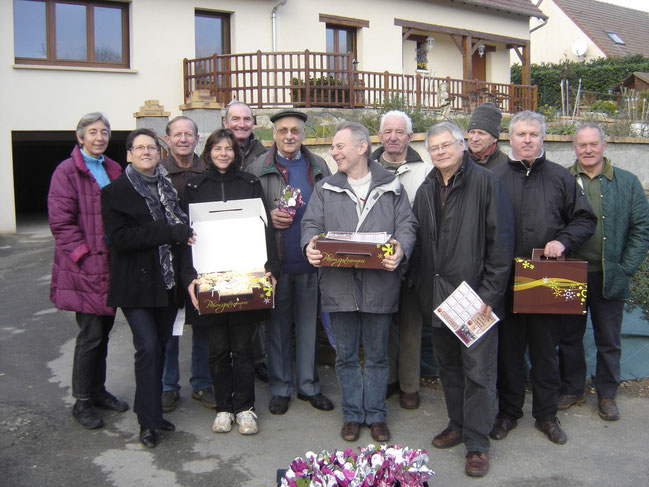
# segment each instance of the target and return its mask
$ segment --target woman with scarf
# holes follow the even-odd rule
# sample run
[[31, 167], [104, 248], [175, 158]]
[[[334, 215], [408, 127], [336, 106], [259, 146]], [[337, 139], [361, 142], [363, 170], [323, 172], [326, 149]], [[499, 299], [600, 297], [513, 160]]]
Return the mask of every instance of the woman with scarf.
[[[217, 414], [212, 426], [213, 432], [224, 433], [231, 431], [232, 421], [236, 421], [240, 433], [246, 435], [255, 434], [259, 431], [254, 410], [255, 394], [254, 386], [255, 368], [252, 344], [253, 336], [260, 321], [269, 318], [268, 310], [241, 311], [195, 316], [198, 305], [194, 289], [198, 282], [197, 273], [192, 265], [190, 248], [184, 250], [188, 257], [183, 259], [183, 283], [187, 286], [192, 303], [187, 308], [188, 319], [193, 325], [206, 327], [209, 339], [209, 365], [215, 390]], [[185, 188], [185, 204], [204, 202], [259, 198], [263, 201], [263, 191], [260, 181], [252, 174], [241, 171], [242, 157], [238, 143], [232, 131], [225, 129], [219, 129], [211, 134], [207, 140], [201, 157], [207, 172], [190, 180]], [[268, 225], [266, 232], [267, 261], [265, 265], [266, 276], [270, 278], [274, 286], [281, 267], [270, 218], [266, 208]], [[233, 252], [237, 249], [221, 248], [215, 241], [214, 252]]]
[[116, 310], [106, 304], [109, 276], [108, 251], [101, 217], [99, 195], [102, 188], [121, 175], [121, 166], [103, 154], [107, 148], [111, 133], [109, 121], [101, 113], [95, 112], [84, 115], [77, 125], [76, 134], [78, 145], [74, 147], [70, 157], [57, 166], [52, 176], [48, 197], [48, 209], [50, 228], [55, 240], [55, 248], [50, 297], [58, 309], [74, 311], [79, 330], [75, 347], [72, 369], [72, 394], [76, 401], [71, 414], [82, 426], [92, 429], [104, 426], [103, 418], [94, 408], [99, 408], [125, 412], [129, 404], [116, 398], [105, 389], [107, 350], [110, 332], [114, 324]]
[[123, 175], [104, 188], [101, 193], [102, 215], [110, 248], [111, 266], [111, 278], [108, 296], [108, 304], [122, 309], [132, 331], [135, 350], [135, 367], [136, 389], [134, 407], [140, 426], [140, 441], [148, 448], [154, 448], [159, 440], [155, 430], [173, 431], [176, 426], [162, 417], [162, 377], [165, 345], [170, 336], [177, 311], [182, 304], [184, 296], [178, 275], [181, 247], [194, 243], [193, 233], [187, 222], [187, 217], [180, 207], [176, 191], [165, 176], [166, 171], [160, 164], [159, 144], [155, 132], [148, 129], [137, 129], [129, 134], [126, 144], [128, 165]]

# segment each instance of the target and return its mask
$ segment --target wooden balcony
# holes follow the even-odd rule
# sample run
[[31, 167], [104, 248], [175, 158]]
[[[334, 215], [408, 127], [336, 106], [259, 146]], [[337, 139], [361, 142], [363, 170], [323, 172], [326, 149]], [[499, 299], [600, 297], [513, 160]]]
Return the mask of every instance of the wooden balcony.
[[468, 111], [483, 102], [494, 102], [504, 113], [514, 113], [526, 109], [535, 110], [537, 106], [537, 86], [494, 83], [481, 81], [431, 77], [425, 74], [409, 75], [385, 72], [355, 71], [352, 55], [314, 52], [307, 51], [300, 52], [285, 52], [218, 55], [183, 61], [184, 79], [184, 94], [186, 101], [192, 92], [199, 89], [208, 89], [218, 102], [226, 104], [234, 98], [256, 108], [282, 107], [369, 108], [378, 106], [398, 96], [406, 106], [428, 109], [446, 109]]

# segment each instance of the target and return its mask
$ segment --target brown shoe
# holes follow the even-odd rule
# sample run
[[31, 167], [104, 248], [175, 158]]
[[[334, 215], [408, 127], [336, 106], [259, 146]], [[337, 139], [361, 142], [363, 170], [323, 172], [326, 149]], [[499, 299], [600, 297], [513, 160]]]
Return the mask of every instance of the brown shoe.
[[360, 428], [360, 423], [351, 421], [345, 422], [341, 430], [341, 437], [346, 441], [355, 441], [359, 438]]
[[565, 444], [567, 441], [567, 437], [564, 431], [561, 429], [559, 420], [556, 417], [554, 420], [546, 421], [542, 422], [537, 420], [535, 423], [535, 427], [540, 431], [546, 434], [549, 440], [557, 444]]
[[564, 410], [569, 408], [574, 405], [581, 406], [585, 403], [585, 394], [578, 395], [566, 394], [561, 394], [559, 397], [558, 404], [557, 408], [560, 410]]
[[432, 441], [433, 446], [440, 449], [449, 448], [454, 446], [462, 442], [462, 433], [456, 430], [446, 428], [439, 434], [434, 437]]
[[390, 437], [390, 432], [387, 426], [384, 422], [375, 422], [370, 425], [370, 430], [372, 438], [377, 442], [385, 442], [389, 441]]
[[420, 405], [420, 398], [418, 392], [409, 393], [405, 392], [401, 392], [400, 395], [400, 401], [399, 401], [401, 408], [408, 409], [417, 409]]
[[483, 477], [488, 472], [489, 464], [489, 457], [488, 453], [484, 453], [473, 451], [469, 451], [466, 455], [465, 472], [468, 476], [475, 477]]
[[510, 430], [514, 429], [517, 425], [517, 420], [503, 417], [496, 418], [496, 420], [491, 432], [489, 434], [490, 438], [497, 440], [501, 440], [505, 438]]
[[620, 419], [619, 412], [614, 398], [599, 398], [598, 401], [599, 415], [603, 420], [610, 421], [616, 421]]

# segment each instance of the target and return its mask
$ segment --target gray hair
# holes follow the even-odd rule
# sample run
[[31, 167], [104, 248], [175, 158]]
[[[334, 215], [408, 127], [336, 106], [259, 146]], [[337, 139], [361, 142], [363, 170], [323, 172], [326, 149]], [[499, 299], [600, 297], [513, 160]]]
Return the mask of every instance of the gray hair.
[[429, 141], [430, 137], [438, 135], [442, 133], [450, 133], [457, 142], [466, 150], [465, 139], [462, 131], [457, 125], [450, 122], [444, 121], [436, 124], [429, 128], [426, 134], [425, 144], [427, 151], [429, 147]]
[[104, 123], [108, 130], [108, 135], [110, 139], [111, 131], [110, 124], [107, 119], [102, 113], [98, 112], [93, 112], [85, 115], [79, 120], [76, 130], [76, 134], [79, 139], [83, 139], [87, 127], [98, 121], [100, 121]]
[[523, 122], [532, 122], [537, 123], [540, 127], [541, 131], [541, 135], [544, 137], [546, 134], [546, 124], [545, 117], [538, 113], [529, 110], [525, 110], [517, 113], [510, 119], [509, 128], [509, 133], [511, 134], [516, 123], [520, 121]]
[[358, 147], [364, 140], [367, 144], [367, 148], [365, 154], [364, 154], [369, 161], [371, 150], [371, 141], [369, 133], [367, 128], [363, 125], [357, 122], [353, 121], [342, 121], [336, 128], [335, 134], [343, 130], [349, 130], [353, 141]]
[[578, 127], [575, 131], [573, 137], [573, 144], [576, 143], [576, 139], [579, 132], [585, 128], [589, 128], [596, 129], [600, 135], [601, 143], [604, 144], [607, 136], [605, 130], [601, 126], [596, 123], [592, 122], [585, 122]]
[[241, 101], [239, 101], [235, 99], [230, 102], [226, 105], [226, 109], [223, 118], [227, 120], [228, 115], [231, 108], [232, 107], [238, 105], [242, 105], [246, 107], [250, 112], [252, 118], [253, 115], [252, 110], [250, 106], [247, 104]]
[[194, 135], [198, 135], [198, 129], [197, 125], [191, 118], [184, 116], [178, 116], [170, 120], [166, 126], [165, 131], [165, 132], [168, 137], [171, 133], [171, 126], [175, 123], [179, 121], [186, 120], [192, 123], [192, 124], [194, 128]]
[[398, 110], [392, 110], [383, 114], [381, 118], [379, 131], [383, 131], [386, 120], [391, 117], [397, 117], [402, 119], [405, 121], [406, 125], [407, 134], [413, 134], [412, 120], [407, 114], [402, 111]]

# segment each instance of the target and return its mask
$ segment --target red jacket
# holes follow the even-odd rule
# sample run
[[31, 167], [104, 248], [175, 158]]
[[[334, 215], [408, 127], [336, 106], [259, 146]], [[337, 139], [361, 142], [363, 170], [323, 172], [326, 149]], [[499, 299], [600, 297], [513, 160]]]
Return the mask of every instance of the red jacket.
[[[109, 256], [101, 214], [100, 191], [99, 186], [87, 167], [78, 146], [75, 146], [69, 159], [64, 160], [55, 170], [52, 176], [48, 198], [48, 210], [50, 227], [55, 240], [55, 251], [51, 282], [50, 299], [60, 309], [98, 315], [115, 315], [115, 309], [106, 305], [109, 280]], [[103, 165], [110, 180], [116, 179], [122, 171], [118, 163], [105, 157]]]

